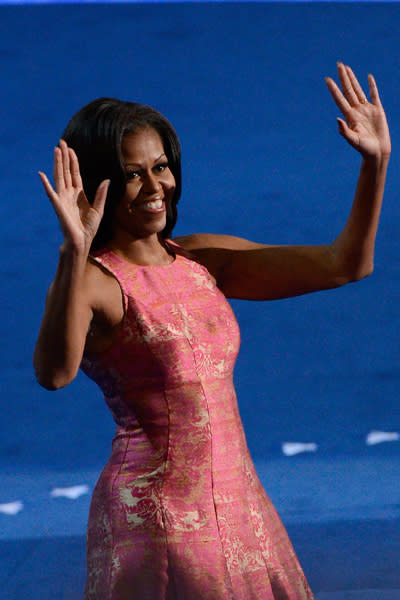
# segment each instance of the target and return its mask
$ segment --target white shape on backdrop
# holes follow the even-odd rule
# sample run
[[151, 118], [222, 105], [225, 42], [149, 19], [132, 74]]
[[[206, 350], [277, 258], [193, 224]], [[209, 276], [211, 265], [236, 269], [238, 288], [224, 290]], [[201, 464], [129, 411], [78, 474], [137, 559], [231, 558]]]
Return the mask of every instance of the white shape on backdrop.
[[69, 487], [61, 488], [55, 488], [50, 492], [51, 497], [55, 498], [59, 497], [63, 497], [74, 500], [81, 496], [89, 493], [89, 486], [85, 484], [81, 484], [83, 485], [78, 485]]
[[282, 443], [282, 451], [284, 455], [289, 456], [293, 456], [300, 453], [307, 452], [316, 452], [318, 448], [317, 444], [313, 443], [288, 442], [287, 442]]
[[388, 432], [378, 431], [372, 430], [366, 437], [366, 445], [373, 445], [385, 442], [400, 441], [400, 434], [397, 432]]
[[15, 515], [22, 511], [24, 506], [22, 502], [20, 500], [8, 503], [0, 504], [0, 513], [2, 513], [8, 515]]

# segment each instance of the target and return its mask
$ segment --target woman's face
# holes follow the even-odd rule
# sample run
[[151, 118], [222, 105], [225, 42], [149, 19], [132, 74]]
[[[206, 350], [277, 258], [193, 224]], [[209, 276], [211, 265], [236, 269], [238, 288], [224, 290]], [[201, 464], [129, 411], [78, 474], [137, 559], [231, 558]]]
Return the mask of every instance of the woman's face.
[[115, 215], [115, 225], [135, 237], [146, 237], [152, 234], [159, 233], [165, 228], [166, 222], [167, 206], [171, 203], [175, 188], [175, 179], [169, 168], [162, 141], [157, 131], [150, 127], [147, 127], [125, 136], [122, 143], [122, 152], [127, 183], [125, 193], [117, 207]]

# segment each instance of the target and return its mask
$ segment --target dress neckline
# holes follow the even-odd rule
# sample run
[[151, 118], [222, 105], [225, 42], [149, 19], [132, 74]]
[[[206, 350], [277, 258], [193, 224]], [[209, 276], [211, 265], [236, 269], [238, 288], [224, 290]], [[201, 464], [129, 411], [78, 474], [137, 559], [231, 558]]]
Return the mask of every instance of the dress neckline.
[[155, 264], [143, 265], [129, 261], [115, 252], [115, 251], [106, 246], [100, 250], [97, 256], [100, 257], [104, 254], [111, 254], [118, 262], [140, 269], [164, 269], [169, 267], [175, 263], [177, 259], [177, 254], [174, 250], [174, 244], [168, 240], [164, 240], [166, 248], [169, 255], [172, 259], [170, 262], [162, 264]]

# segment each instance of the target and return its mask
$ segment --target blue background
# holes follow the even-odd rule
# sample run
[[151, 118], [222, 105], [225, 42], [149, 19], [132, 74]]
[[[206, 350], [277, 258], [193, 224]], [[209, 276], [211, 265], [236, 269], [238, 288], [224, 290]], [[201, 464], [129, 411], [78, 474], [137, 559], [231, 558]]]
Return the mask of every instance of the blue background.
[[[3, 419], [0, 443], [1, 479], [0, 503], [21, 499], [25, 509], [15, 517], [0, 515], [4, 571], [0, 576], [8, 598], [39, 597], [55, 577], [37, 582], [36, 565], [52, 555], [76, 557], [70, 578], [45, 595], [71, 600], [83, 577], [83, 538], [89, 497], [73, 501], [48, 499], [51, 487], [85, 482], [92, 486], [108, 455], [114, 427], [98, 389], [82, 375], [66, 389], [52, 394], [38, 387], [30, 362], [47, 289], [54, 274], [61, 237], [55, 216], [40, 186], [37, 170], [52, 171], [52, 150], [71, 115], [85, 103], [104, 94], [151, 104], [172, 120], [183, 146], [183, 189], [176, 235], [200, 231], [228, 233], [267, 243], [327, 243], [339, 233], [350, 207], [361, 160], [337, 133], [336, 108], [325, 85], [324, 75], [335, 75], [337, 59], [352, 65], [364, 85], [368, 71], [376, 76], [391, 127], [394, 152], [391, 160], [373, 277], [337, 290], [271, 303], [232, 302], [242, 330], [242, 348], [236, 371], [237, 392], [249, 446], [263, 482], [287, 525], [313, 588], [322, 594], [337, 590], [382, 590], [400, 589], [400, 578], [397, 567], [400, 535], [399, 442], [367, 447], [365, 437], [371, 430], [400, 431], [398, 313], [400, 282], [398, 265], [399, 169], [399, 5], [395, 3], [284, 3], [226, 3], [0, 6], [1, 109], [0, 138], [0, 206], [2, 322], [1, 377]], [[285, 458], [280, 444], [287, 441], [314, 442], [318, 452]], [[43, 554], [29, 550], [32, 539]]]

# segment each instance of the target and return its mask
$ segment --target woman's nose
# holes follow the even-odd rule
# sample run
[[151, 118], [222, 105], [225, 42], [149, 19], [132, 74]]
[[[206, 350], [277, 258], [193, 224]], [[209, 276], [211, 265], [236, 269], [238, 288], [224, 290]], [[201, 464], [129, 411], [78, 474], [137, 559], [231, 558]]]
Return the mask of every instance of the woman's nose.
[[158, 179], [154, 174], [150, 172], [145, 175], [143, 186], [144, 191], [148, 193], [153, 193], [157, 192], [161, 190], [161, 185]]

